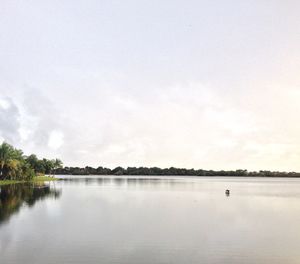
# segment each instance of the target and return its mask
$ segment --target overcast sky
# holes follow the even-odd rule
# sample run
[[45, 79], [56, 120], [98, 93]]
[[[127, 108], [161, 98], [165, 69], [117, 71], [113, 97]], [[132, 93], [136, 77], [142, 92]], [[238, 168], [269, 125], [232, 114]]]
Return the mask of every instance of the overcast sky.
[[67, 166], [144, 166], [179, 167], [213, 169], [260, 169], [300, 171], [300, 0], [255, 0], [251, 1], [151, 0], [0, 0], [0, 141], [4, 140], [24, 150], [25, 154], [35, 153], [42, 157], [61, 158]]

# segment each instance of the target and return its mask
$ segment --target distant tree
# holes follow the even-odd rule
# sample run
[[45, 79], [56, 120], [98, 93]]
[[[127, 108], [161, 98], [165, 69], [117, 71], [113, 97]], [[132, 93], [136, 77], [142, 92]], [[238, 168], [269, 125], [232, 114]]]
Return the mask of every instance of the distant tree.
[[117, 175], [124, 175], [124, 170], [125, 172], [124, 168], [120, 167], [116, 167], [116, 168], [112, 170], [112, 174]]
[[63, 166], [63, 162], [59, 159], [55, 159], [54, 162], [54, 169], [62, 168]]

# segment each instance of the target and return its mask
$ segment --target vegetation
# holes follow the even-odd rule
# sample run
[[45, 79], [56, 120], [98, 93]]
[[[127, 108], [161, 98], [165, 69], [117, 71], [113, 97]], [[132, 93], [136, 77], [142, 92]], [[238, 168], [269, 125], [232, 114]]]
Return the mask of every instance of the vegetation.
[[159, 175], [163, 176], [165, 175], [192, 176], [238, 176], [261, 177], [300, 177], [300, 173], [292, 172], [277, 172], [267, 171], [249, 172], [246, 170], [238, 170], [226, 171], [222, 170], [218, 171], [198, 169], [198, 170], [193, 169], [175, 168], [174, 167], [161, 169], [163, 168], [153, 167], [149, 168], [145, 167], [129, 167], [126, 169], [121, 167], [117, 167], [113, 169], [105, 168], [101, 167], [95, 168], [88, 166], [84, 168], [74, 167], [69, 167], [59, 168], [54, 171], [55, 174], [68, 175]]
[[23, 183], [25, 182], [36, 183], [43, 182], [56, 181], [59, 179], [49, 176], [37, 176], [30, 180], [0, 180], [0, 186], [11, 184]]
[[17, 149], [5, 142], [0, 145], [0, 181], [12, 181], [16, 182], [21, 181], [28, 181], [33, 180], [34, 177], [38, 175], [50, 174], [56, 169], [62, 167], [62, 162], [58, 159], [52, 160], [44, 159], [38, 159], [36, 155], [25, 156], [21, 150]]
[[144, 167], [131, 167], [125, 168], [121, 167], [117, 167], [113, 169], [102, 167], [95, 168], [87, 166], [83, 168], [77, 167], [62, 167], [62, 162], [58, 159], [48, 160], [50, 159], [38, 159], [36, 155], [32, 154], [24, 157], [23, 152], [4, 142], [0, 146], [0, 184], [5, 184], [23, 181], [51, 180], [51, 178], [34, 177], [38, 175], [50, 174], [73, 175], [161, 175], [196, 176], [238, 176], [261, 177], [300, 177], [300, 173], [292, 172], [261, 171], [255, 172], [250, 172], [246, 170], [236, 170], [226, 171], [222, 170], [216, 171], [212, 170], [176, 168], [174, 167], [166, 168], [150, 167], [152, 168]]
[[34, 178], [31, 182], [41, 182], [50, 181], [54, 181], [58, 179], [52, 176], [38, 176]]

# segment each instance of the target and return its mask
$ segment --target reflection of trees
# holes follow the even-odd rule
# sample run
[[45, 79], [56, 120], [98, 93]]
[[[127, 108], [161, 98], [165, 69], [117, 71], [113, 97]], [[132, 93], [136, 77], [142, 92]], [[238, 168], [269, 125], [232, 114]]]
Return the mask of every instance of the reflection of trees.
[[0, 189], [0, 224], [9, 219], [11, 215], [17, 213], [24, 204], [30, 207], [34, 206], [35, 203], [40, 200], [51, 197], [55, 198], [55, 199], [60, 197], [61, 192], [53, 189], [48, 186], [44, 184], [32, 184], [29, 183], [25, 184], [16, 184], [1, 186]]
[[82, 184], [89, 185], [95, 185], [104, 186], [108, 185], [122, 187], [137, 188], [135, 187], [142, 188], [173, 188], [177, 186], [181, 188], [185, 186], [191, 187], [195, 183], [191, 182], [185, 182], [181, 179], [161, 177], [156, 177], [158, 178], [148, 176], [143, 178], [135, 177], [136, 176], [127, 177], [119, 176], [109, 177], [85, 176], [83, 177], [77, 176], [73, 177], [60, 179], [60, 182], [65, 182], [69, 184], [78, 185]]

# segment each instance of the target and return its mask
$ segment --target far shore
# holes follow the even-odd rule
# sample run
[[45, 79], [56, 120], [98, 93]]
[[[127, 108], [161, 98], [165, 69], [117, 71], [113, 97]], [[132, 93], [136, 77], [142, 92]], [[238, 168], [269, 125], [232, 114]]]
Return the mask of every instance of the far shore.
[[268, 176], [250, 175], [158, 175], [150, 174], [132, 175], [134, 174], [128, 175], [107, 174], [59, 174], [55, 174], [55, 176], [67, 176], [82, 177], [80, 176], [89, 177], [116, 177], [120, 178], [125, 177], [123, 178], [130, 177], [184, 177], [182, 178], [186, 177], [207, 178], [212, 178], [217, 177], [224, 178], [228, 177], [233, 178], [283, 178], [281, 179], [290, 178], [288, 179], [295, 178], [300, 178], [300, 176], [294, 176], [288, 175], [284, 176], [282, 175], [276, 176], [272, 175]]

